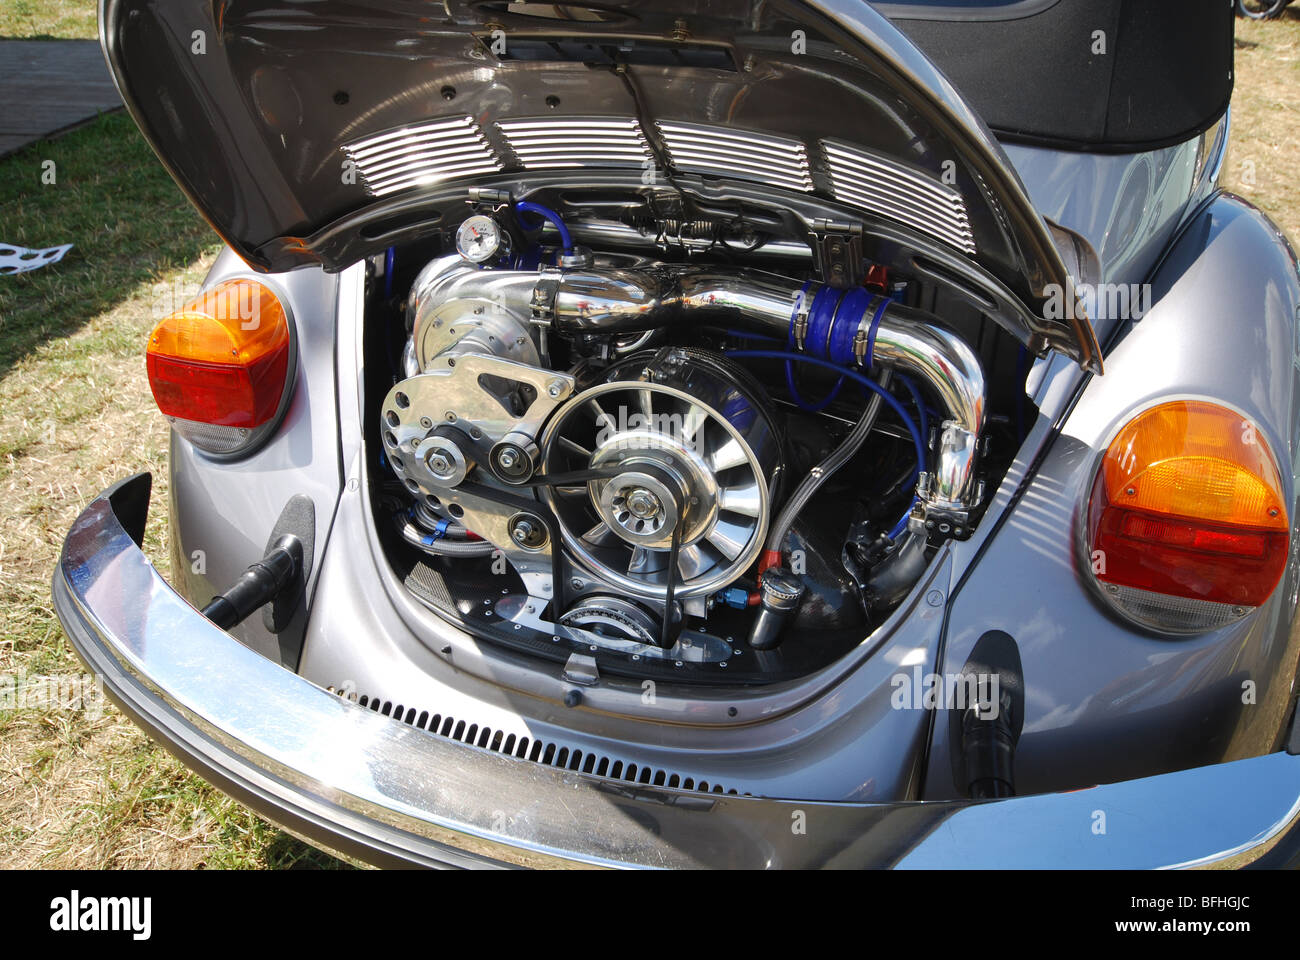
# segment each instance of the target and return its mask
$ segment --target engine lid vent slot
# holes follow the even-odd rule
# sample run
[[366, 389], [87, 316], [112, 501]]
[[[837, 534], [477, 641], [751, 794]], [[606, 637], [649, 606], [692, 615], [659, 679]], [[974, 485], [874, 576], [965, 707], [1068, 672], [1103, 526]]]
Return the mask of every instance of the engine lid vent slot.
[[775, 187], [810, 192], [814, 188], [806, 147], [803, 141], [731, 128], [677, 122], [659, 121], [656, 125], [670, 153], [673, 164], [679, 170], [712, 176], [760, 182]]
[[912, 170], [837, 141], [821, 140], [821, 147], [825, 155], [834, 195], [837, 199], [881, 217], [899, 222], [944, 242], [972, 256], [977, 252], [966, 206], [960, 193], [926, 174]]
[[480, 128], [470, 116], [424, 122], [382, 133], [345, 145], [344, 153], [355, 165], [368, 192], [377, 197], [431, 183], [498, 172], [503, 167]]
[[563, 117], [559, 118], [523, 118], [497, 121], [497, 125], [520, 163], [527, 169], [545, 169], [612, 166], [641, 167], [648, 162], [653, 163], [653, 157], [639, 124], [635, 119], [614, 117]]

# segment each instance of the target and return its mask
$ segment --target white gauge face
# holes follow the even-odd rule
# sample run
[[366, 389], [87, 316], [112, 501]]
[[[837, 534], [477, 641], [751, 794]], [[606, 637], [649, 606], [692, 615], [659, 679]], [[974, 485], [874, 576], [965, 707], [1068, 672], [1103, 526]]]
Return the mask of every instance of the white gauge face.
[[503, 239], [501, 228], [493, 218], [483, 215], [474, 215], [465, 220], [458, 229], [456, 237], [456, 247], [459, 254], [465, 259], [475, 263], [481, 263], [493, 257], [501, 250]]

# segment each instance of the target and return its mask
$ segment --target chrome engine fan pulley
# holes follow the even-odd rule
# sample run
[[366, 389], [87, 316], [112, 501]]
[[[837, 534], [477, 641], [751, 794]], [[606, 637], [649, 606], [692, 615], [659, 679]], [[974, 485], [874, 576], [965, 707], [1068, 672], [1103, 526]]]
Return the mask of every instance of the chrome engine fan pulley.
[[[547, 489], [545, 495], [559, 519], [566, 549], [593, 576], [643, 599], [664, 600], [671, 579], [674, 599], [705, 595], [729, 584], [756, 561], [769, 524], [769, 485], [780, 460], [776, 433], [762, 400], [720, 358], [684, 350], [664, 350], [649, 360], [619, 366], [639, 379], [615, 379], [582, 392], [553, 416], [542, 439], [544, 471], [550, 475], [598, 469], [603, 477], [584, 484]], [[679, 538], [676, 573], [670, 578], [668, 567], [674, 535]]]

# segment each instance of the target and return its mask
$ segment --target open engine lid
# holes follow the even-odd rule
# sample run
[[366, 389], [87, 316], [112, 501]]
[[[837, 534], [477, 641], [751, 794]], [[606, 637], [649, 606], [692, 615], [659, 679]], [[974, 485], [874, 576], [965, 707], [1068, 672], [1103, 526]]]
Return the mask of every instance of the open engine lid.
[[942, 74], [901, 34], [862, 0], [640, 0], [583, 4], [464, 0], [100, 0], [101, 39], [126, 106], [180, 186], [226, 242], [255, 269], [278, 271], [317, 262], [332, 271], [464, 213], [467, 188], [632, 173], [644, 183], [750, 184], [834, 202], [848, 220], [918, 238], [993, 279], [1017, 301], [1024, 338], [1037, 353], [1058, 349], [1089, 369], [1101, 369], [1096, 338], [1082, 310], [1050, 311], [1073, 283], [1051, 234], [992, 135]]

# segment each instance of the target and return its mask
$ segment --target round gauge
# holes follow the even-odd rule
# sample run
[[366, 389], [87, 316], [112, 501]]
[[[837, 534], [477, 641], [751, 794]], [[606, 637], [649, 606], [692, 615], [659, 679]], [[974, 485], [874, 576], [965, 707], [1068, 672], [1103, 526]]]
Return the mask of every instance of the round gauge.
[[460, 226], [456, 235], [456, 247], [459, 254], [465, 259], [475, 263], [481, 263], [491, 258], [501, 251], [504, 240], [502, 231], [498, 223], [489, 216], [481, 215], [474, 215], [465, 220]]

